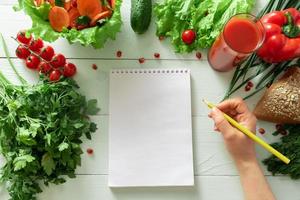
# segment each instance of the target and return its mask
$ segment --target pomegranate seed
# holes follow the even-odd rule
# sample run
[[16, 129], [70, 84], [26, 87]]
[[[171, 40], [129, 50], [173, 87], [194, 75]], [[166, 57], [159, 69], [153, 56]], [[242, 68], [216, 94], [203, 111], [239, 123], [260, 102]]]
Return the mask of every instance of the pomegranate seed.
[[261, 128], [258, 129], [260, 130], [258, 130], [260, 134], [264, 134], [265, 133], [265, 129]]
[[255, 85], [250, 81], [246, 84], [250, 87], [253, 87]]
[[281, 124], [276, 124], [276, 126], [275, 126], [277, 131], [283, 130], [283, 125]]
[[289, 133], [285, 130], [280, 130], [280, 132], [279, 130], [280, 134], [284, 136], [288, 134]]
[[98, 66], [95, 64], [93, 64], [92, 67], [95, 71], [96, 70], [98, 69]]
[[248, 84], [245, 88], [246, 93], [247, 92], [251, 90], [251, 88]]
[[202, 55], [201, 52], [197, 52], [196, 55], [197, 58], [200, 59], [201, 59]]
[[159, 57], [160, 59], [160, 54], [158, 53], [154, 53], [154, 57], [158, 59]]
[[166, 38], [163, 36], [159, 36], [159, 40], [162, 41]]
[[145, 62], [145, 58], [139, 58], [139, 63], [142, 64]]
[[93, 154], [93, 152], [94, 152], [92, 148], [89, 148], [88, 147], [87, 152], [89, 155]]
[[121, 52], [120, 50], [116, 52], [116, 55], [118, 58], [122, 57], [122, 50]]

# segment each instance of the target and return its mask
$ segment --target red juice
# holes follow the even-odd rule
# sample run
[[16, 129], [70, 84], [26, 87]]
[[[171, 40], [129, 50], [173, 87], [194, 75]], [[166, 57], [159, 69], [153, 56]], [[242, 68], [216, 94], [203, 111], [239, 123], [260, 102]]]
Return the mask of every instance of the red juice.
[[259, 21], [255, 21], [255, 17], [251, 15], [244, 14], [240, 14], [233, 17], [229, 20], [225, 26], [223, 31], [220, 35], [216, 40], [210, 50], [208, 55], [208, 59], [210, 64], [215, 70], [224, 72], [232, 69], [249, 55], [255, 51], [260, 47], [263, 42], [264, 38], [264, 32], [263, 25]]

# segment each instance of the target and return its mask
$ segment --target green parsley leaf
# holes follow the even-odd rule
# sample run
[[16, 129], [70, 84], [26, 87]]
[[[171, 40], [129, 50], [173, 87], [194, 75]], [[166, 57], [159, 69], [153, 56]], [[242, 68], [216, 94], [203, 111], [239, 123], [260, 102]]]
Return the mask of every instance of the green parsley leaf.
[[92, 99], [88, 101], [87, 104], [86, 111], [84, 112], [88, 115], [96, 115], [100, 110], [97, 106], [97, 101], [96, 99]]
[[69, 144], [65, 142], [61, 143], [58, 147], [60, 152], [65, 150], [66, 149], [70, 148], [69, 147]]
[[14, 166], [14, 171], [18, 171], [26, 167], [27, 163], [29, 163], [35, 160], [35, 158], [33, 156], [29, 155], [22, 155], [17, 157], [16, 157], [13, 162]]
[[51, 175], [53, 171], [55, 168], [55, 163], [53, 159], [50, 155], [51, 154], [47, 153], [43, 155], [41, 163], [42, 166], [47, 175]]

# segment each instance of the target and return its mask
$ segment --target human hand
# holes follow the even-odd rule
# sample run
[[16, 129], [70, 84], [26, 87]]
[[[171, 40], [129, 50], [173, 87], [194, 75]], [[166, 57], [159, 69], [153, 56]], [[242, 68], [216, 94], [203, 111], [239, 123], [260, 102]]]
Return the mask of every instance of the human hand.
[[234, 127], [224, 118], [223, 113], [225, 113], [250, 130], [255, 134], [256, 128], [256, 117], [249, 110], [245, 102], [240, 98], [236, 98], [227, 100], [217, 105], [215, 109], [214, 107], [209, 115], [209, 117], [213, 119], [215, 123], [215, 130], [221, 132], [222, 134], [227, 148], [232, 157], [237, 164], [237, 165], [242, 164], [246, 162], [255, 162], [256, 158], [254, 146], [254, 142], [243, 133]]

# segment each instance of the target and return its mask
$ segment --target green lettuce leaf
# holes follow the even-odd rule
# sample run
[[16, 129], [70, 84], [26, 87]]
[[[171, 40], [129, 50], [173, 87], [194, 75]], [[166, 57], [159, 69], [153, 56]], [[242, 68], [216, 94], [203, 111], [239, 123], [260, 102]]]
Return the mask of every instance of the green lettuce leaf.
[[45, 4], [39, 7], [36, 7], [33, 0], [19, 0], [19, 4], [13, 7], [16, 11], [22, 9], [25, 13], [31, 17], [32, 23], [32, 27], [26, 31], [34, 35], [34, 37], [39, 37], [48, 42], [53, 42], [60, 37], [64, 37], [72, 44], [78, 42], [84, 46], [92, 46], [95, 48], [102, 48], [107, 40], [110, 39], [115, 40], [118, 32], [120, 32], [121, 27], [122, 23], [120, 10], [121, 6], [121, 0], [116, 0], [113, 16], [102, 25], [84, 29], [79, 31], [75, 29], [70, 29], [72, 30], [65, 29], [60, 33], [53, 30], [48, 20], [48, 15], [50, 8], [50, 4]]
[[[254, 6], [255, 0], [165, 0], [164, 2], [155, 4], [154, 8], [154, 12], [156, 16], [156, 21], [157, 29], [156, 34], [159, 36], [169, 37], [174, 47], [176, 52], [180, 53], [189, 52], [203, 48], [209, 48], [220, 33], [226, 22], [234, 15], [240, 13], [249, 13]], [[181, 36], [182, 32], [187, 29], [192, 29], [196, 31], [197, 37], [194, 43], [190, 45], [187, 45], [182, 41]]]

